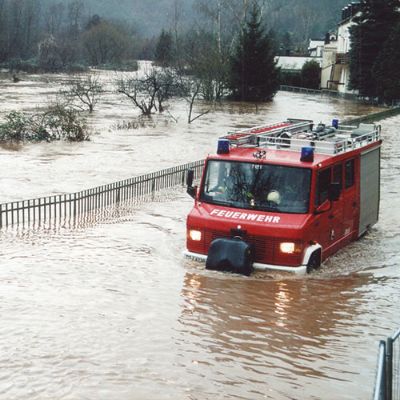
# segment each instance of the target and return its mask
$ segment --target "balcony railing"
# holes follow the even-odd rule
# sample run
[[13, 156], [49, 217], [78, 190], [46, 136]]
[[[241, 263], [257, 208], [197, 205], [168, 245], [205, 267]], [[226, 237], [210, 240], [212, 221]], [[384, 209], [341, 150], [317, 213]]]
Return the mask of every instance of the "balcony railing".
[[349, 64], [349, 53], [337, 53], [336, 56], [336, 64]]

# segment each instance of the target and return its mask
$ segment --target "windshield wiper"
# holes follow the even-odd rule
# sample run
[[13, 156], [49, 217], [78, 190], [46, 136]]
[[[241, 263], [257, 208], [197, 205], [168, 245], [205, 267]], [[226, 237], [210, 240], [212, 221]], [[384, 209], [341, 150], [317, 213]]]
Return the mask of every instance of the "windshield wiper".
[[229, 207], [233, 207], [232, 203], [230, 202], [212, 199], [212, 201], [210, 201], [210, 203], [218, 205], [221, 205]]

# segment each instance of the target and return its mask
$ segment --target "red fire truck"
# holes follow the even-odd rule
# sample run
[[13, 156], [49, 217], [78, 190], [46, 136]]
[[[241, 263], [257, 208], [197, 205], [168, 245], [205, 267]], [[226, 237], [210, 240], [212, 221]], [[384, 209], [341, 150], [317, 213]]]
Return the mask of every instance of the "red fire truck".
[[316, 125], [310, 120], [289, 119], [277, 124], [256, 127], [231, 133], [219, 139], [217, 154], [208, 156], [199, 186], [193, 186], [193, 172], [188, 174], [188, 192], [195, 200], [194, 206], [187, 218], [187, 247], [186, 256], [206, 262], [206, 268], [240, 273], [249, 275], [253, 269], [266, 269], [305, 273], [318, 268], [325, 259], [350, 242], [360, 237], [378, 220], [380, 193], [380, 159], [381, 137], [380, 126], [372, 124], [361, 124], [357, 126], [342, 126], [334, 119], [330, 127], [321, 123]]

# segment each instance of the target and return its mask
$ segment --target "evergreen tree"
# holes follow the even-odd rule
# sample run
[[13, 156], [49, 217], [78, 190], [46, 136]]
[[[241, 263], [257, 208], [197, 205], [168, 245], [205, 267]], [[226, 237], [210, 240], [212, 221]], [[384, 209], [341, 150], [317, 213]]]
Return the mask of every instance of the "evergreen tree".
[[276, 66], [271, 42], [269, 36], [265, 34], [261, 24], [260, 11], [255, 1], [253, 6], [249, 19], [243, 28], [234, 54], [231, 58], [230, 77], [230, 88], [232, 92], [232, 96], [235, 100], [248, 101], [271, 101], [279, 87], [279, 72]]
[[373, 69], [373, 73], [377, 82], [377, 91], [378, 97], [386, 102], [399, 101], [400, 99], [400, 70], [399, 66], [400, 54], [400, 21], [394, 28], [389, 38], [385, 43], [384, 47], [381, 52], [378, 59], [375, 64]]
[[163, 66], [169, 66], [172, 61], [173, 42], [171, 32], [166, 32], [162, 30], [157, 43], [155, 51], [155, 61]]
[[390, 35], [390, 31], [399, 19], [399, 14], [397, 10], [399, 5], [398, 0], [363, 0], [361, 3], [361, 15], [355, 18], [355, 25], [350, 28], [351, 41], [350, 60], [350, 88], [359, 90], [359, 94], [362, 96], [374, 97], [378, 96], [378, 82], [372, 71], [374, 64], [381, 61], [378, 57], [384, 44]]

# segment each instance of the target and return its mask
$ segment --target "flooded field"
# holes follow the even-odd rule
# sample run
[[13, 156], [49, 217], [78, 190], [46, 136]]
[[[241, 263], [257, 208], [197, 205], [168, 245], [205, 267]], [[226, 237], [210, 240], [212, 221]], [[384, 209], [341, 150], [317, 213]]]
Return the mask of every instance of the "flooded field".
[[[398, 305], [400, 298], [400, 211], [400, 190], [396, 182], [400, 168], [400, 139], [397, 134], [400, 117], [381, 121], [384, 138], [380, 221], [369, 234], [327, 261], [320, 271], [303, 278], [258, 272], [249, 278], [207, 271], [200, 264], [182, 259], [185, 242], [185, 219], [193, 201], [180, 190], [169, 192], [165, 199], [135, 207], [118, 217], [73, 229], [17, 231], [12, 230], [0, 232], [0, 334], [0, 399], [128, 399], [193, 400], [216, 399], [364, 399], [372, 396], [378, 340], [392, 334], [400, 325]], [[0, 147], [2, 173], [0, 179], [0, 203], [80, 190], [202, 158], [214, 149], [215, 138], [236, 127], [277, 121], [290, 117], [329, 121], [334, 117], [345, 118], [367, 113], [368, 107], [341, 100], [279, 92], [274, 102], [255, 109], [252, 105], [225, 104], [190, 126], [186, 124], [186, 103], [177, 101], [172, 103], [169, 111], [179, 121], [157, 117], [152, 125], [133, 130], [116, 129], [116, 125], [136, 116], [129, 103], [110, 91], [90, 120], [94, 133], [90, 142], [79, 144], [58, 143]], [[17, 85], [0, 80], [0, 116], [12, 109], [33, 109], [46, 103], [57, 90], [65, 76], [37, 76], [27, 78]]]

